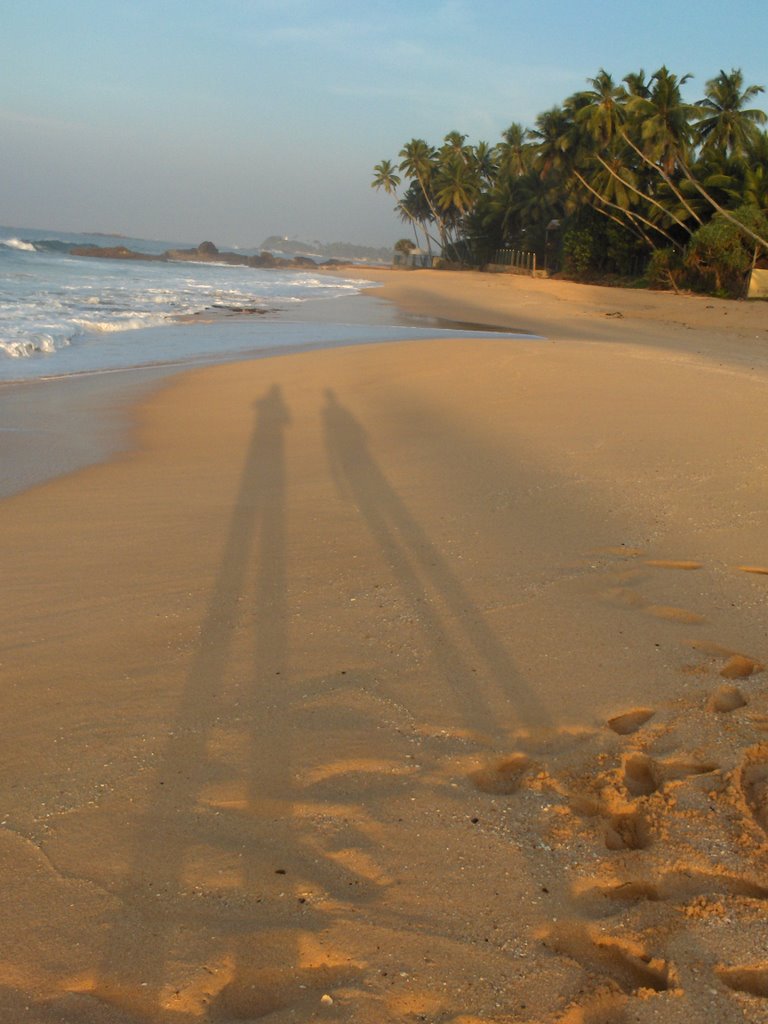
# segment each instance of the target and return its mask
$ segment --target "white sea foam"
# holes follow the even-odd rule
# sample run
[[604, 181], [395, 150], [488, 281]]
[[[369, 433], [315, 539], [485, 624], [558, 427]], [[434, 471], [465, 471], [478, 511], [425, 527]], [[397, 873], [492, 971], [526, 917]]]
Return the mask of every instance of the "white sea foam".
[[36, 248], [33, 243], [29, 242], [13, 237], [9, 238], [0, 239], [0, 244], [5, 246], [11, 249], [15, 249], [21, 251], [26, 251], [35, 252]]
[[[79, 239], [46, 239], [42, 232], [19, 235], [15, 230], [0, 229], [0, 379], [21, 379], [19, 362], [29, 363], [29, 377], [81, 371], [104, 363], [98, 351], [108, 336], [123, 346], [124, 365], [133, 365], [139, 348], [135, 340], [119, 342], [123, 332], [159, 327], [213, 307], [268, 311], [270, 322], [310, 299], [333, 299], [356, 293], [363, 284], [357, 280], [326, 277], [311, 272], [201, 263], [152, 262], [72, 257], [66, 247]], [[110, 341], [109, 365], [120, 362]], [[154, 334], [152, 344], [162, 348]]]

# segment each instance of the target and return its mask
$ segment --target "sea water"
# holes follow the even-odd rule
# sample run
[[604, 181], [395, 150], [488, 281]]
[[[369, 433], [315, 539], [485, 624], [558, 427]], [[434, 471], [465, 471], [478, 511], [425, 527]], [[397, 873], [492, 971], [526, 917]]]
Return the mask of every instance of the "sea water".
[[[267, 342], [271, 328], [248, 326], [249, 342], [229, 331], [214, 344], [205, 344], [212, 331], [201, 331], [196, 323], [180, 325], [180, 319], [218, 307], [255, 310], [273, 326], [308, 300], [331, 299], [358, 293], [365, 282], [291, 270], [268, 270], [214, 263], [164, 262], [71, 256], [70, 248], [80, 244], [121, 245], [152, 256], [172, 247], [174, 243], [0, 228], [0, 380], [23, 380], [108, 369], [227, 354], [220, 346], [234, 344], [241, 350]], [[176, 326], [176, 331], [146, 333], [147, 329]]]
[[[189, 244], [0, 227], [0, 497], [107, 457], [126, 443], [127, 409], [163, 375], [188, 366], [343, 345], [445, 336], [475, 336], [479, 333], [400, 316], [392, 305], [359, 294], [371, 282], [305, 270], [265, 269], [211, 263], [169, 262], [72, 256], [70, 248], [81, 245], [121, 246], [153, 256], [172, 248], [191, 248]], [[223, 317], [221, 308], [259, 310], [249, 315]]]

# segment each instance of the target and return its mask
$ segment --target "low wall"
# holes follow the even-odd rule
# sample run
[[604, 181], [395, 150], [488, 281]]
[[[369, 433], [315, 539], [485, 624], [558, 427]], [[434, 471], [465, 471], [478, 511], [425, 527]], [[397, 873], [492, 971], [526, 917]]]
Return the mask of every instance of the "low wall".
[[761, 299], [768, 299], [768, 269], [754, 269], [752, 272], [748, 294], [748, 298]]

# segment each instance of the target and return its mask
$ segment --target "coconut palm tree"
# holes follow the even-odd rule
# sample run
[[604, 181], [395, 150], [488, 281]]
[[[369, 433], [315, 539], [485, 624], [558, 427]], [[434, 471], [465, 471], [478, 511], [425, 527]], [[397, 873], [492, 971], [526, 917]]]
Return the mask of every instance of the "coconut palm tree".
[[445, 134], [443, 145], [440, 152], [446, 154], [453, 153], [459, 155], [464, 155], [464, 149], [467, 136], [455, 130]]
[[639, 128], [645, 153], [670, 176], [674, 174], [681, 160], [686, 160], [690, 152], [694, 139], [691, 121], [699, 109], [684, 101], [681, 92], [682, 87], [691, 77], [690, 73], [679, 77], [663, 66], [652, 75], [650, 94], [646, 97], [636, 95], [628, 102], [628, 108]]
[[513, 122], [502, 134], [502, 141], [496, 146], [496, 157], [501, 173], [505, 173], [515, 177], [521, 176], [531, 169], [532, 149], [529, 139], [529, 132], [519, 122]]
[[434, 175], [437, 168], [437, 155], [434, 149], [424, 139], [413, 139], [403, 147], [399, 154], [401, 161], [398, 169], [405, 172], [411, 179], [415, 179], [431, 212], [432, 217], [437, 225], [441, 240], [444, 244], [446, 240], [446, 229], [445, 218], [441, 216], [432, 193], [432, 184]]
[[743, 165], [745, 169], [741, 192], [739, 200], [762, 211], [768, 216], [768, 134], [764, 132], [757, 132], [749, 145]]
[[390, 160], [384, 160], [374, 166], [374, 178], [370, 185], [377, 190], [383, 189], [389, 195], [395, 195], [397, 188], [401, 181], [400, 177], [397, 175], [395, 167]]
[[477, 145], [471, 148], [471, 157], [477, 174], [483, 185], [491, 186], [498, 173], [498, 164], [496, 158], [495, 147], [491, 147], [486, 141], [480, 141]]
[[[667, 183], [673, 189], [672, 175], [678, 169], [710, 206], [760, 246], [768, 249], [768, 241], [728, 211], [704, 188], [691, 171], [689, 164], [695, 134], [692, 121], [701, 115], [701, 108], [683, 101], [680, 87], [691, 77], [687, 74], [679, 78], [663, 67], [653, 75], [650, 98], [634, 97], [628, 107], [641, 124], [640, 132], [644, 143], [644, 160], [652, 159]], [[682, 194], [677, 189], [675, 194], [682, 200]]]
[[434, 182], [434, 193], [439, 207], [443, 212], [456, 211], [461, 217], [470, 210], [477, 198], [480, 190], [479, 177], [474, 167], [467, 164], [462, 154], [451, 151], [440, 163]]
[[604, 148], [610, 146], [618, 135], [626, 119], [625, 90], [615, 83], [611, 75], [601, 68], [596, 77], [586, 80], [592, 88], [579, 94], [579, 109], [575, 119], [578, 125], [584, 129], [597, 146]]
[[567, 164], [566, 155], [574, 142], [574, 126], [570, 111], [565, 106], [555, 106], [537, 116], [534, 128], [530, 130], [529, 135], [534, 148], [534, 163], [542, 179], [563, 172]]
[[646, 79], [645, 69], [641, 69], [637, 72], [633, 72], [626, 75], [622, 80], [626, 87], [626, 92], [628, 97], [638, 97], [647, 99], [650, 95], [651, 87], [651, 81]]
[[[575, 158], [572, 170], [580, 182], [592, 195], [602, 197], [613, 210], [623, 210], [635, 228], [638, 219], [650, 227], [659, 229], [659, 214], [663, 215], [663, 222], [670, 220], [689, 233], [693, 233], [683, 220], [656, 199], [650, 190], [642, 187], [633, 165], [632, 155], [625, 136], [627, 93], [603, 68], [596, 77], [587, 80], [591, 88], [575, 95], [568, 101], [574, 112], [574, 129], [572, 148]], [[633, 215], [628, 214], [631, 206], [637, 207], [639, 201], [644, 206], [656, 208], [644, 217], [636, 209]], [[647, 218], [655, 215], [655, 223]]]
[[426, 201], [422, 190], [416, 181], [412, 181], [405, 193], [398, 203], [396, 209], [401, 220], [411, 225], [418, 245], [419, 243], [418, 228], [420, 228], [424, 236], [427, 251], [432, 255], [432, 241], [439, 245], [429, 232], [429, 225], [433, 219], [430, 207]]
[[701, 115], [695, 126], [703, 149], [713, 149], [726, 155], [744, 156], [760, 125], [765, 124], [767, 119], [764, 110], [746, 106], [765, 90], [763, 86], [751, 85], [745, 88], [741, 69], [734, 69], [728, 74], [721, 70], [719, 75], [707, 82], [705, 97], [697, 104]]

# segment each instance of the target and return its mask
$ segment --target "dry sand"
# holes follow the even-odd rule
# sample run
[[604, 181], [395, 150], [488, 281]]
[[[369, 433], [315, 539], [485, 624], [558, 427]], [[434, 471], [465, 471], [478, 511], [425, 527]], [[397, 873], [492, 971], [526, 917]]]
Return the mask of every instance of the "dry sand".
[[768, 378], [764, 307], [475, 275], [388, 274], [385, 293], [413, 312], [539, 330], [548, 341], [435, 341], [340, 349], [195, 371], [168, 382], [139, 408], [133, 453], [28, 491], [0, 504], [4, 553], [2, 686], [3, 762], [0, 1018], [3, 1022], [302, 1021], [604, 1024], [765, 1021], [768, 1014], [768, 715], [766, 603], [768, 584]]

